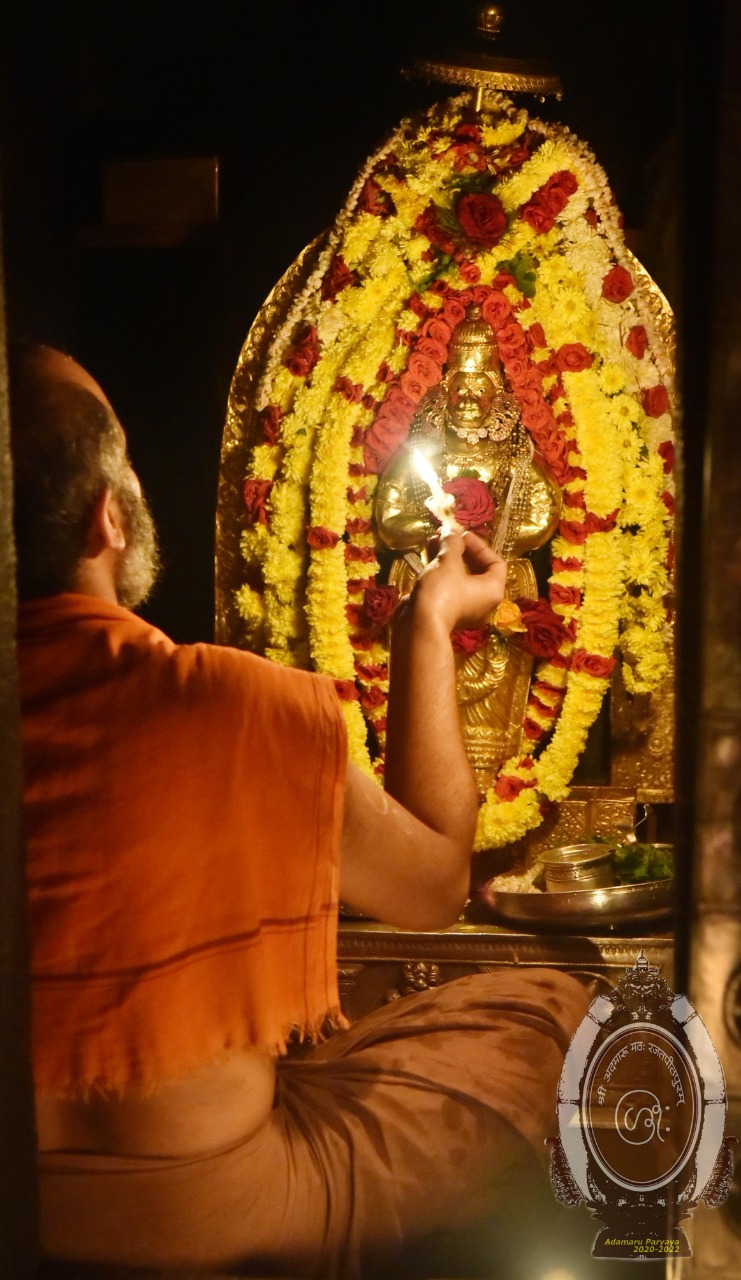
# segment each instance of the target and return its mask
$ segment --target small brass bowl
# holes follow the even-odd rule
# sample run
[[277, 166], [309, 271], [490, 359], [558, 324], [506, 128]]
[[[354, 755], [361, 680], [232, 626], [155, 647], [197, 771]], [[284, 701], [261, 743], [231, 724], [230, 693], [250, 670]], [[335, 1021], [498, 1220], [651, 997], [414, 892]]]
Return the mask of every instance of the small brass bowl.
[[592, 890], [611, 887], [615, 883], [614, 846], [591, 843], [582, 843], [546, 850], [538, 859], [543, 866], [547, 892], [567, 892], [575, 890]]

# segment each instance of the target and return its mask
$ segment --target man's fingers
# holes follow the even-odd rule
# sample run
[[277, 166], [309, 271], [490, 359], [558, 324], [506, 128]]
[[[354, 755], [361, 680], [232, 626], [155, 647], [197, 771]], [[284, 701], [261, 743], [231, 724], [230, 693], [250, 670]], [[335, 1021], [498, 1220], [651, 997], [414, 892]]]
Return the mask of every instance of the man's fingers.
[[487, 570], [493, 565], [506, 563], [493, 550], [489, 544], [471, 531], [467, 531], [465, 535], [464, 552], [464, 558], [469, 568], [475, 572], [482, 572]]

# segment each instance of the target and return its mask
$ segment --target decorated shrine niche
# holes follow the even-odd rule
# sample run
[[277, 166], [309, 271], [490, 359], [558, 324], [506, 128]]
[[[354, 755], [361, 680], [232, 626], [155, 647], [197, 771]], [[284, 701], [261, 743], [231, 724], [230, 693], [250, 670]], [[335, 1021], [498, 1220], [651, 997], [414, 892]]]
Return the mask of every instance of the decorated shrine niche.
[[671, 587], [674, 468], [671, 313], [660, 292], [625, 245], [619, 213], [605, 175], [586, 145], [560, 126], [542, 122], [499, 93], [455, 97], [402, 124], [363, 167], [333, 227], [306, 249], [271, 293], [246, 339], [232, 385], [223, 449], [217, 556], [218, 639], [333, 677], [344, 706], [352, 761], [382, 782], [391, 626], [397, 601], [423, 566], [435, 521], [427, 504], [430, 488], [412, 459], [420, 448], [461, 524], [480, 531], [509, 561], [507, 600], [482, 632], [454, 635], [461, 722], [482, 798], [475, 848], [517, 852], [600, 825], [598, 793], [571, 795], [574, 771], [609, 688], [614, 687], [610, 783], [601, 798], [607, 806], [671, 799]]

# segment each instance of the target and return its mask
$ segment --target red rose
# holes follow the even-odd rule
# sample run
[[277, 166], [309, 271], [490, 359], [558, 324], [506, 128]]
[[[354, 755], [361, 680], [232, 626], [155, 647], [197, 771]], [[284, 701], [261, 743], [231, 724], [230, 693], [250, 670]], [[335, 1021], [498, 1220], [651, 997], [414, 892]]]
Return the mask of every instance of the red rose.
[[410, 357], [407, 368], [410, 373], [421, 381], [427, 388], [437, 384], [440, 380], [442, 372], [441, 365], [418, 347]]
[[344, 551], [345, 560], [349, 562], [370, 563], [375, 559], [375, 549], [371, 546], [359, 546], [352, 544], [346, 544]]
[[464, 304], [457, 298], [448, 297], [444, 303], [442, 315], [451, 327], [451, 331], [457, 327], [465, 318], [466, 313]]
[[597, 230], [600, 224], [600, 219], [592, 205], [590, 203], [584, 214], [585, 219], [594, 230]]
[[564, 586], [560, 584], [552, 583], [549, 589], [550, 600], [552, 604], [558, 604], [571, 607], [579, 607], [581, 604], [581, 593], [579, 589], [571, 586]]
[[517, 287], [517, 282], [515, 277], [509, 272], [499, 272], [494, 278], [492, 282], [492, 288], [498, 292], [509, 286]]
[[566, 200], [578, 190], [578, 182], [574, 174], [568, 170], [563, 170], [552, 175], [546, 182], [543, 189], [551, 196], [557, 193]]
[[526, 339], [530, 349], [543, 348], [547, 345], [542, 325], [537, 322], [529, 326], [526, 332]]
[[387, 626], [393, 616], [399, 599], [398, 589], [394, 586], [371, 586], [365, 591], [362, 611], [364, 619], [372, 625], [379, 627]]
[[436, 315], [425, 321], [421, 327], [420, 333], [424, 338], [428, 337], [433, 340], [440, 343], [445, 347], [447, 357], [447, 346], [450, 340], [452, 332], [452, 327], [442, 315]]
[[521, 610], [522, 620], [527, 630], [523, 642], [525, 648], [537, 657], [549, 659], [557, 652], [562, 642], [568, 637], [563, 621], [554, 611], [548, 601], [541, 597], [536, 600], [521, 597], [516, 602]]
[[495, 515], [495, 505], [491, 494], [485, 483], [475, 477], [459, 476], [443, 484], [443, 490], [455, 498], [455, 517], [465, 529], [478, 529], [490, 523]]
[[369, 664], [360, 662], [356, 659], [354, 663], [355, 669], [358, 675], [363, 679], [370, 681], [376, 680], [386, 676], [388, 672], [387, 666], [383, 664]]
[[490, 193], [477, 193], [473, 192], [461, 196], [456, 203], [456, 214], [462, 229], [467, 239], [476, 245], [489, 249], [498, 243], [507, 227], [507, 217], [501, 201], [497, 196]]
[[577, 372], [590, 368], [594, 360], [594, 356], [579, 342], [563, 344], [555, 354], [555, 363], [560, 372]]
[[[523, 356], [517, 356], [507, 360], [506, 370], [509, 380], [513, 387], [521, 388], [525, 388], [525, 381], [530, 371], [530, 364], [527, 358]], [[527, 389], [533, 392], [536, 397], [540, 399], [541, 393], [537, 388], [528, 386]]]
[[469, 260], [464, 258], [459, 265], [459, 269], [461, 277], [467, 284], [475, 284], [479, 281], [481, 274], [479, 266]]
[[469, 655], [479, 650], [487, 642], [490, 632], [488, 627], [473, 629], [464, 629], [453, 631], [450, 638], [454, 652]]
[[545, 736], [546, 730], [539, 725], [529, 717], [526, 717], [523, 722], [523, 731], [526, 737], [533, 741], [538, 741]]
[[360, 211], [369, 213], [384, 218], [395, 212], [395, 208], [391, 196], [381, 188], [373, 178], [368, 178], [361, 191], [358, 202], [358, 207]]
[[492, 291], [482, 306], [482, 318], [497, 331], [510, 321], [512, 313], [511, 304], [505, 295], [499, 291]]
[[375, 380], [380, 383], [389, 383], [395, 380], [395, 375], [386, 360], [383, 360], [379, 366], [375, 376]]
[[525, 222], [538, 234], [544, 234], [552, 229], [555, 219], [539, 200], [537, 196], [522, 207], [520, 215]]
[[616, 263], [604, 277], [602, 285], [602, 295], [606, 300], [617, 303], [621, 303], [629, 297], [633, 290], [633, 281], [629, 271]]
[[455, 243], [449, 232], [444, 228], [439, 220], [438, 211], [434, 203], [430, 203], [424, 211], [415, 221], [415, 230], [429, 240], [431, 244], [446, 254], [452, 254], [455, 249]]
[[535, 787], [535, 779], [524, 781], [526, 780], [510, 775], [500, 774], [495, 784], [494, 789], [496, 795], [503, 801], [510, 801], [516, 798], [520, 794], [523, 789], [529, 789]]
[[658, 384], [644, 390], [642, 396], [642, 405], [645, 413], [650, 417], [659, 417], [668, 411], [669, 407], [669, 399], [666, 387], [662, 384]]
[[321, 289], [321, 296], [323, 301], [334, 301], [339, 292], [350, 285], [358, 283], [358, 278], [356, 273], [348, 268], [341, 255], [337, 254], [334, 258], [322, 282]]
[[591, 512], [587, 512], [585, 518], [585, 529], [588, 534], [599, 532], [608, 532], [613, 530], [616, 526], [618, 509], [604, 517], [600, 517], [595, 513]]
[[674, 470], [675, 460], [675, 447], [673, 441], [663, 441], [658, 448], [658, 454], [662, 457], [664, 464], [663, 469], [665, 474], [669, 474]]
[[386, 692], [376, 684], [360, 692], [360, 702], [364, 710], [370, 712], [376, 709], [385, 703], [387, 698]]
[[538, 433], [547, 432], [553, 425], [554, 421], [552, 411], [539, 396], [538, 402], [534, 404], [522, 403], [522, 421], [531, 433]]
[[259, 413], [258, 420], [264, 441], [272, 446], [278, 444], [280, 439], [280, 425], [284, 415], [282, 410], [278, 405], [270, 404]]
[[352, 429], [350, 441], [350, 447], [355, 448], [359, 447], [362, 445], [364, 438], [364, 426], [360, 423], [355, 423]]
[[409, 309], [420, 319], [424, 321], [430, 316], [430, 308], [424, 304], [418, 292], [414, 291], [410, 296], [407, 302]]
[[480, 285], [473, 288], [472, 293], [472, 300], [476, 305], [481, 306], [486, 302], [492, 291], [490, 287], [486, 285]]
[[517, 321], [512, 321], [498, 330], [496, 334], [500, 355], [504, 361], [510, 356], [527, 356], [527, 344], [522, 326]]
[[638, 361], [644, 357], [648, 341], [646, 331], [644, 325], [634, 325], [629, 331], [625, 341], [625, 345], [628, 350]]
[[[419, 353], [427, 356], [441, 367], [446, 362], [448, 353], [447, 346], [438, 340], [431, 337], [426, 336], [420, 338], [415, 349], [415, 353]], [[438, 375], [436, 381], [439, 380], [441, 370], [438, 370]]]
[[383, 419], [379, 418], [367, 429], [363, 449], [364, 464], [367, 471], [372, 474], [380, 474], [406, 438], [408, 431], [408, 425], [393, 422], [387, 418]]
[[312, 326], [307, 326], [295, 344], [289, 348], [283, 362], [293, 376], [302, 377], [307, 377], [314, 367], [319, 359], [321, 350], [316, 328]]
[[600, 655], [592, 654], [582, 649], [577, 649], [572, 655], [571, 667], [573, 671], [587, 674], [596, 678], [608, 678], [615, 665], [615, 657], [606, 658]]
[[676, 503], [674, 496], [668, 491], [664, 491], [661, 495], [661, 499], [664, 504], [669, 515], [673, 515], [675, 511]]
[[322, 549], [331, 548], [337, 545], [340, 539], [340, 535], [323, 526], [307, 526], [306, 531], [306, 539], [308, 546], [314, 549]]
[[273, 485], [273, 480], [246, 479], [244, 486], [244, 498], [247, 511], [247, 524], [253, 526], [259, 523], [268, 526], [269, 520], [267, 505]]
[[554, 557], [552, 561], [551, 568], [553, 573], [571, 571], [579, 571], [583, 566], [583, 560], [574, 557], [562, 558]]
[[574, 545], [582, 545], [586, 540], [588, 531], [585, 522], [575, 521], [561, 520], [558, 527], [561, 535], [565, 540]]
[[350, 378], [346, 376], [341, 376], [336, 379], [333, 390], [342, 396], [350, 403], [360, 403], [363, 395], [363, 389], [361, 384], [354, 384]]
[[[348, 465], [348, 474], [355, 477], [368, 474], [366, 467], [363, 463], [350, 462]], [[362, 444], [364, 437], [361, 437], [360, 443]]]
[[357, 700], [359, 695], [356, 686], [352, 680], [348, 680], [334, 679], [334, 686], [340, 700], [345, 701], [352, 701]]
[[367, 485], [355, 490], [350, 487], [347, 490], [347, 497], [349, 502], [353, 503], [367, 501], [368, 497], [368, 488]]
[[417, 405], [428, 389], [428, 384], [421, 379], [409, 370], [405, 370], [400, 379], [400, 385], [402, 390], [407, 397]]
[[585, 510], [585, 495], [583, 490], [567, 491], [562, 496], [564, 506], [570, 508], [577, 508]]
[[358, 518], [352, 518], [347, 520], [345, 528], [347, 533], [352, 536], [370, 532], [372, 528], [372, 522], [370, 519]]

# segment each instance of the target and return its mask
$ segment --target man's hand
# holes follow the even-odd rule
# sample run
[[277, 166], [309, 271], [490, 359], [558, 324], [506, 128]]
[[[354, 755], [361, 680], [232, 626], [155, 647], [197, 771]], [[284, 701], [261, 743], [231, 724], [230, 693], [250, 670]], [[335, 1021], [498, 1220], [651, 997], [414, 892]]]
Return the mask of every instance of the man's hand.
[[435, 557], [419, 576], [412, 594], [415, 612], [421, 612], [425, 617], [434, 618], [449, 632], [459, 628], [480, 627], [487, 622], [491, 613], [503, 599], [506, 579], [507, 565], [485, 541], [469, 530], [463, 533], [449, 532], [439, 540], [440, 548]]

